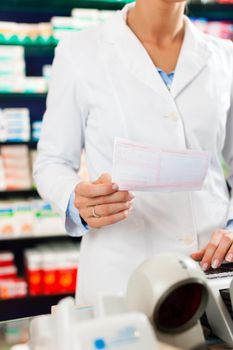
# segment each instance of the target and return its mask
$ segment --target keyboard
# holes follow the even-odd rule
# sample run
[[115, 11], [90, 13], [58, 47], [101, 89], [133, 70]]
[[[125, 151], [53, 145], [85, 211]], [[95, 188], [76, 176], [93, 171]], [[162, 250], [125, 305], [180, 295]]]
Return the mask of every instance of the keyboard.
[[214, 279], [218, 278], [233, 277], [233, 263], [226, 263], [220, 266], [220, 267], [216, 269], [212, 269], [212, 268], [205, 272], [207, 279]]
[[[223, 290], [219, 290], [220, 295], [232, 319], [233, 319], [233, 310], [230, 296], [230, 292], [229, 289], [221, 289]], [[206, 337], [211, 339], [216, 337], [210, 326], [206, 313], [204, 313], [201, 318], [201, 323], [203, 328], [204, 327]]]
[[230, 296], [230, 292], [229, 289], [224, 289], [219, 291], [221, 296], [223, 300], [225, 305], [226, 305], [228, 311], [231, 316], [232, 320], [233, 318], [233, 311], [232, 304]]

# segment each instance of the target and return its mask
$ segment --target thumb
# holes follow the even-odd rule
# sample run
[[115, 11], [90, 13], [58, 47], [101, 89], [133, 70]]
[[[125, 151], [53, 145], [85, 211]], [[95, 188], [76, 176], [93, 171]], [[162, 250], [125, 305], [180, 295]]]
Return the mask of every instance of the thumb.
[[106, 173], [104, 173], [93, 183], [96, 184], [103, 184], [112, 183], [112, 179], [110, 174]]
[[202, 248], [202, 249], [198, 251], [191, 254], [191, 256], [194, 260], [199, 261], [201, 261], [205, 253], [206, 249], [207, 248]]

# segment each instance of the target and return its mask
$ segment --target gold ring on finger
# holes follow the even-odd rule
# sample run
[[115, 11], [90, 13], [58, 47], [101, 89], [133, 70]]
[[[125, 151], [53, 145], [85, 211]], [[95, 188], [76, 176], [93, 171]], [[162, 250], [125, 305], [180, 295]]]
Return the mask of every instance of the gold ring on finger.
[[97, 206], [92, 206], [92, 216], [96, 218], [100, 218], [102, 216], [100, 216], [96, 213], [95, 208]]

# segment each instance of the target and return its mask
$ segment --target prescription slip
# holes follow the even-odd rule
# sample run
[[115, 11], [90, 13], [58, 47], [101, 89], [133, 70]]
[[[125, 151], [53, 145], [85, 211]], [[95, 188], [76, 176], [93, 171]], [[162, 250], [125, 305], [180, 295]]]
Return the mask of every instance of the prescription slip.
[[211, 155], [207, 152], [192, 150], [167, 150], [144, 144], [140, 144], [126, 139], [115, 138], [112, 176], [113, 182], [117, 183], [120, 190], [146, 191], [169, 192], [192, 191], [201, 190], [202, 186], [207, 174]]

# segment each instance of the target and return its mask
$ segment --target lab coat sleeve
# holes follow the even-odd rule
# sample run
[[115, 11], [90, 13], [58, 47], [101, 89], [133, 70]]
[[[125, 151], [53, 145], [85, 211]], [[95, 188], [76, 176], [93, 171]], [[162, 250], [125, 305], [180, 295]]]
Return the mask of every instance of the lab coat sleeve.
[[[226, 134], [225, 143], [223, 151], [223, 156], [225, 160], [229, 166], [230, 170], [229, 173], [228, 182], [231, 188], [231, 197], [228, 214], [227, 221], [232, 220], [233, 218], [233, 80], [232, 78], [231, 95], [231, 105], [229, 110], [227, 122], [226, 127]], [[231, 64], [233, 61], [233, 44], [231, 43], [230, 42], [231, 50]], [[232, 63], [231, 70], [229, 73], [233, 78], [233, 65]]]
[[[85, 116], [87, 112], [84, 106], [84, 97], [85, 89], [78, 76], [77, 69], [74, 65], [71, 54], [71, 38], [69, 37], [61, 41], [56, 50], [55, 58], [53, 63], [52, 74], [47, 101], [47, 108], [43, 120], [41, 137], [38, 146], [38, 153], [34, 168], [34, 176], [39, 194], [47, 201], [51, 203], [56, 210], [62, 215], [64, 222], [66, 222], [66, 214], [70, 197], [73, 192], [75, 187], [80, 181], [80, 179], [77, 174], [80, 166], [81, 153], [84, 145], [84, 136]], [[78, 233], [78, 225], [76, 228], [76, 235], [82, 235]]]
[[78, 210], [74, 205], [75, 193], [73, 192], [70, 197], [66, 214], [66, 220], [65, 224], [66, 230], [70, 235], [74, 237], [77, 236], [82, 236], [86, 233], [87, 233], [89, 229], [88, 225], [80, 216]]
[[233, 219], [231, 220], [229, 220], [226, 227], [226, 230], [233, 232]]

